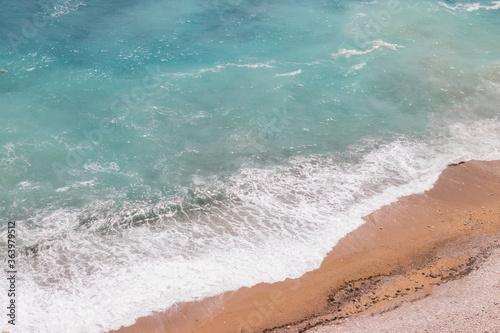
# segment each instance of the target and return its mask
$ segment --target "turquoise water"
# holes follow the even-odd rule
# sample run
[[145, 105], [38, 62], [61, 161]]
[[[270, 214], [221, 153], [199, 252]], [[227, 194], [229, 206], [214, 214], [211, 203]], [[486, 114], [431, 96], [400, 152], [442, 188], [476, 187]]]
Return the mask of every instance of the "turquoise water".
[[175, 304], [262, 282], [271, 282], [297, 276], [318, 266], [326, 253], [340, 238], [363, 223], [361, 217], [403, 195], [428, 190], [446, 164], [467, 159], [500, 159], [500, 39], [500, 2], [412, 1], [247, 1], [243, 0], [187, 1], [42, 1], [16, 1], [0, 14], [0, 224], [4, 235], [9, 219], [18, 221], [19, 332], [100, 332], [133, 323], [136, 318]]

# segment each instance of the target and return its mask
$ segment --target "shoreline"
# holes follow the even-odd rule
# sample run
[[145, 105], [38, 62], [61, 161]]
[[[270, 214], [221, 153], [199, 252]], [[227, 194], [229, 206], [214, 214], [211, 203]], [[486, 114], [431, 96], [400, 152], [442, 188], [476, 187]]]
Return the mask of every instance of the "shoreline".
[[182, 303], [163, 312], [157, 312], [150, 316], [137, 319], [136, 323], [113, 332], [174, 332], [178, 333], [199, 332], [305, 332], [316, 326], [338, 323], [365, 313], [371, 313], [376, 316], [404, 303], [431, 295], [434, 286], [466, 276], [478, 266], [499, 243], [500, 217], [500, 161], [481, 162], [470, 161], [465, 163], [451, 165], [443, 171], [432, 189], [421, 194], [415, 194], [400, 198], [397, 202], [383, 207], [364, 218], [366, 223], [342, 238], [325, 258], [319, 269], [308, 272], [298, 279], [289, 279], [271, 284], [263, 283], [194, 302]]

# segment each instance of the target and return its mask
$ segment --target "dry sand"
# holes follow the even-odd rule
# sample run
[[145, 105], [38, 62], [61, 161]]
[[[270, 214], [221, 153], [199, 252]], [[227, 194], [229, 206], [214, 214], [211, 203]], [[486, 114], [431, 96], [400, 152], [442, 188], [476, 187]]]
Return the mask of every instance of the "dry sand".
[[117, 332], [219, 333], [230, 332], [357, 332], [395, 332], [499, 332], [499, 278], [498, 274], [500, 241], [500, 161], [486, 162], [473, 161], [448, 167], [442, 174], [433, 189], [421, 194], [408, 196], [367, 216], [365, 224], [341, 240], [328, 255], [319, 269], [306, 273], [302, 278], [270, 284], [261, 284], [195, 302], [183, 303], [164, 312], [138, 319], [136, 323]]
[[430, 295], [414, 301], [395, 304], [385, 311], [364, 313], [338, 322], [319, 326], [309, 329], [306, 333], [324, 333], [347, 332], [353, 333], [394, 332], [484, 332], [494, 333], [500, 332], [500, 248], [496, 247], [485, 261], [475, 268], [469, 275], [457, 280], [438, 286], [433, 287]]

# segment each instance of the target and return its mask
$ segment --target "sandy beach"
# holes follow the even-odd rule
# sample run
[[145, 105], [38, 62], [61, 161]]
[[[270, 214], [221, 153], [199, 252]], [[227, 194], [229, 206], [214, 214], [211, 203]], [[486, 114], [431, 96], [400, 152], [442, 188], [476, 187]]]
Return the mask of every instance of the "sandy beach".
[[[488, 258], [481, 257], [481, 262], [474, 266], [467, 276], [441, 285], [435, 285], [432, 289], [431, 294], [425, 293], [419, 298], [409, 301], [397, 302], [383, 311], [368, 311], [354, 317], [328, 324], [321, 325], [306, 331], [312, 333], [349, 332], [355, 333], [366, 332], [492, 332], [500, 332], [500, 250], [495, 242], [496, 249], [491, 252], [486, 252]], [[476, 237], [476, 241], [489, 240], [482, 237]]]
[[113, 332], [166, 332], [173, 333], [202, 332], [206, 333], [237, 332], [382, 332], [402, 331], [477, 332], [500, 332], [500, 232], [500, 161], [484, 162], [471, 161], [448, 166], [432, 189], [424, 193], [405, 197], [365, 217], [366, 223], [342, 239], [325, 258], [320, 268], [305, 274], [300, 279], [290, 279], [272, 284], [261, 284], [195, 302], [180, 304], [161, 313], [138, 319], [135, 324]]

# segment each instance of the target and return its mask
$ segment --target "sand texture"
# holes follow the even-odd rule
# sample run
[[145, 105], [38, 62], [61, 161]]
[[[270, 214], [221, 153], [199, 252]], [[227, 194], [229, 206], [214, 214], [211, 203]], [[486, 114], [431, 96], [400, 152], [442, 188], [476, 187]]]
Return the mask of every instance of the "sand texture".
[[500, 332], [500, 248], [497, 247], [486, 260], [477, 267], [467, 276], [433, 288], [430, 295], [417, 300], [396, 305], [388, 312], [364, 313], [358, 316], [327, 325], [323, 325], [307, 330], [307, 333], [353, 332], [351, 333], [372, 332], [485, 332], [493, 333]]

